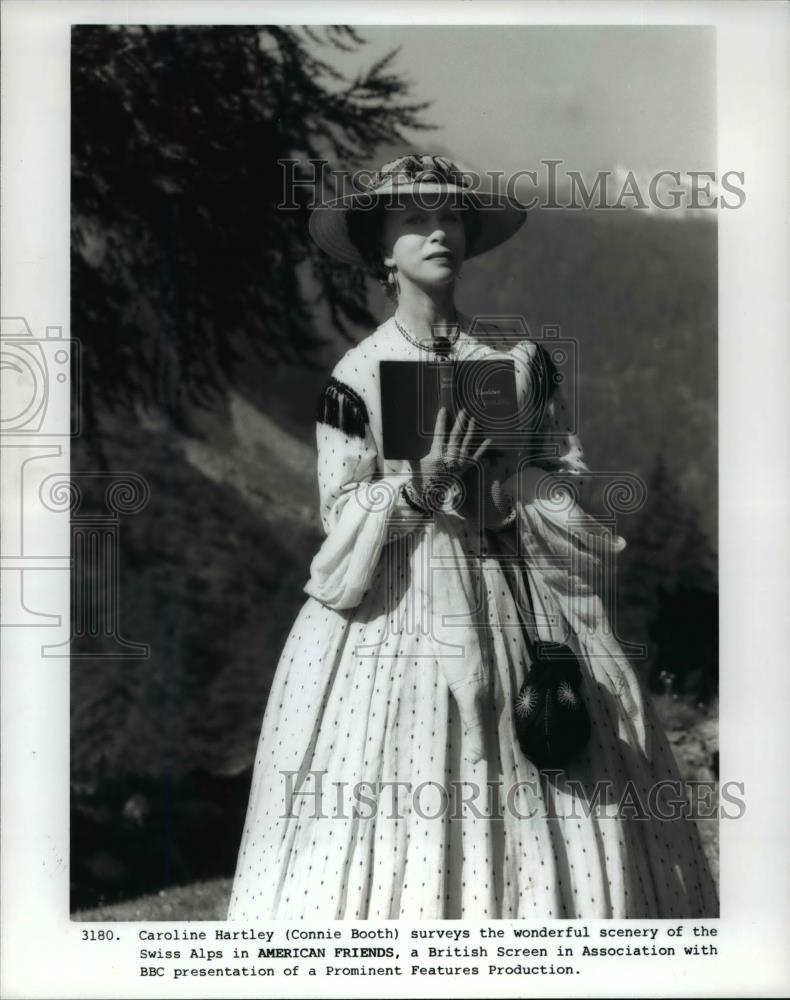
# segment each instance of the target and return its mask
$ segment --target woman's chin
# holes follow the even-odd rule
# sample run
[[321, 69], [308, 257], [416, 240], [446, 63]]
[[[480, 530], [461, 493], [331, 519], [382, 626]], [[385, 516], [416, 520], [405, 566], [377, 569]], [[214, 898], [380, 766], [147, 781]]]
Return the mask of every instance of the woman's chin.
[[440, 291], [444, 291], [454, 285], [457, 278], [456, 272], [450, 268], [443, 268], [442, 270], [436, 269], [429, 275], [422, 275], [417, 279], [413, 280], [415, 284], [425, 291], [430, 293], [431, 290]]

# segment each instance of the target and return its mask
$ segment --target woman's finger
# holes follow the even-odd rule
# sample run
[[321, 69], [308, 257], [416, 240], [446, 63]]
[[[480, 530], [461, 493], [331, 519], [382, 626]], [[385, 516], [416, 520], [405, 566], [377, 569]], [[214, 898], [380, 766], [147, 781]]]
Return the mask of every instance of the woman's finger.
[[483, 455], [492, 444], [494, 440], [491, 438], [486, 438], [473, 454], [472, 459], [475, 461], [482, 457]]
[[440, 407], [437, 414], [430, 453], [433, 456], [439, 456], [443, 453], [447, 431], [448, 414], [446, 407]]
[[472, 444], [473, 438], [476, 432], [477, 428], [474, 418], [470, 418], [464, 436], [461, 451], [462, 456], [466, 457]]
[[448, 457], [457, 457], [459, 450], [461, 436], [463, 432], [467, 418], [467, 414], [466, 410], [462, 408], [458, 413], [453, 427], [450, 433], [447, 447]]

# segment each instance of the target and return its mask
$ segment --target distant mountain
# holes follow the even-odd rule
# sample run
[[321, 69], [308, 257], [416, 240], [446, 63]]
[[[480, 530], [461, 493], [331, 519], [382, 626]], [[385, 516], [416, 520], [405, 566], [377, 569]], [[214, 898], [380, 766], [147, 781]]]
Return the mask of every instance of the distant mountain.
[[695, 218], [676, 224], [652, 216], [536, 211], [514, 239], [489, 255], [466, 263], [459, 288], [461, 305], [470, 313], [522, 314], [536, 338], [544, 326], [560, 326], [561, 335], [577, 343], [579, 366], [578, 396], [581, 434], [589, 464], [595, 469], [631, 471], [647, 477], [659, 453], [664, 455], [687, 500], [699, 508], [704, 531], [715, 547], [717, 532], [717, 249], [715, 225]]

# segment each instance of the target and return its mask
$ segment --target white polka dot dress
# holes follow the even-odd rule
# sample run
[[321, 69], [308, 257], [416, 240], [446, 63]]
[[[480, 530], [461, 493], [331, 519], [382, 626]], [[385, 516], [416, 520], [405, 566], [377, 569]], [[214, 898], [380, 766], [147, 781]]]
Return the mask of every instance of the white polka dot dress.
[[[579, 537], [606, 537], [580, 508], [561, 509], [519, 497], [515, 548], [502, 536], [483, 535], [451, 510], [426, 517], [407, 502], [400, 489], [410, 471], [407, 463], [387, 461], [382, 455], [377, 363], [384, 359], [419, 359], [423, 354], [388, 321], [341, 360], [323, 397], [323, 419], [317, 424], [319, 489], [326, 540], [312, 563], [306, 601], [286, 641], [267, 702], [228, 914], [230, 920], [282, 919], [708, 917], [719, 914], [716, 890], [693, 822], [648, 808], [657, 782], [679, 781], [676, 763], [650, 703], [611, 632], [600, 600], [585, 575], [593, 559], [562, 564], [561, 555], [580, 551]], [[535, 609], [541, 612], [540, 638], [571, 643], [583, 667], [582, 696], [592, 720], [592, 738], [582, 753], [561, 774], [544, 775], [522, 754], [512, 716], [529, 655], [502, 557], [516, 560]], [[535, 392], [536, 345], [523, 340], [513, 348], [520, 398]], [[566, 433], [559, 456], [542, 462], [542, 469], [586, 472], [578, 437]], [[494, 350], [490, 337], [464, 331], [456, 344], [457, 357], [476, 357]], [[553, 432], [565, 417], [560, 393], [552, 391], [545, 418]]]

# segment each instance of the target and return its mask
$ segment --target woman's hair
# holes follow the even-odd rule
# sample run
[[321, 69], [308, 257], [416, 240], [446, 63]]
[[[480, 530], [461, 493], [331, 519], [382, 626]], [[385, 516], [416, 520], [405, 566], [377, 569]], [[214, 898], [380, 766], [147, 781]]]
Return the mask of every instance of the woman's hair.
[[[369, 208], [349, 209], [346, 214], [346, 220], [349, 237], [356, 247], [365, 263], [368, 270], [383, 286], [385, 291], [390, 298], [394, 298], [394, 287], [388, 283], [388, 270], [383, 262], [384, 253], [382, 238], [384, 215], [387, 209], [385, 200], [381, 200]], [[470, 208], [463, 210], [461, 214], [465, 230], [467, 253], [473, 245], [480, 233], [480, 221], [477, 211]]]
[[382, 232], [386, 208], [383, 201], [378, 201], [369, 208], [350, 209], [346, 214], [346, 220], [349, 237], [356, 247], [370, 272], [380, 281], [387, 281], [388, 272], [383, 262]]

